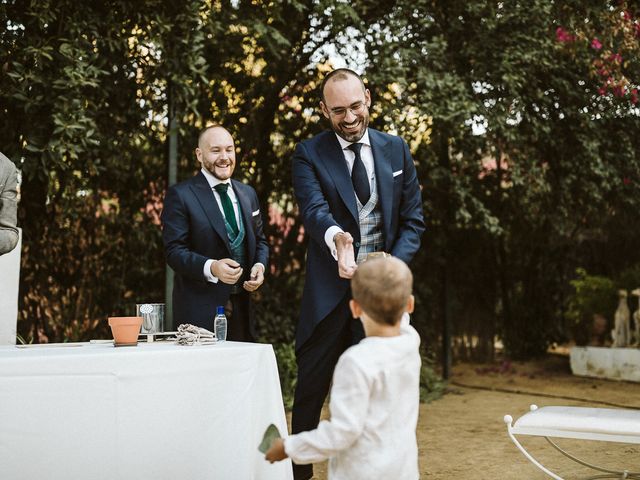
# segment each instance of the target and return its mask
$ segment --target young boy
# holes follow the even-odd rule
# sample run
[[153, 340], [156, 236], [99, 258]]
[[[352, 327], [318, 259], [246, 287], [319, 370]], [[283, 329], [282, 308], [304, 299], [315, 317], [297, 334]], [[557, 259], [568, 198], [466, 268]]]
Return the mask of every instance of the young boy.
[[273, 463], [289, 456], [297, 464], [314, 463], [329, 459], [329, 480], [351, 479], [414, 480], [419, 479], [416, 431], [419, 402], [419, 378], [420, 372], [419, 335], [409, 324], [408, 314], [413, 312], [412, 275], [408, 267], [399, 259], [391, 257], [368, 260], [359, 266], [351, 282], [353, 298], [350, 302], [351, 314], [362, 321], [366, 338], [343, 353], [335, 368], [330, 399], [331, 420], [320, 423], [317, 429], [274, 441], [265, 458]]

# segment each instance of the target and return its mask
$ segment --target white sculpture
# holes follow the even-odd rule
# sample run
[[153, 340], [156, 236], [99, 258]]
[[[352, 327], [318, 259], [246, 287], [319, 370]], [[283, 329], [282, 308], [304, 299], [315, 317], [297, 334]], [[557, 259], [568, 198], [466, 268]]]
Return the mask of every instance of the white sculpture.
[[638, 297], [638, 308], [633, 314], [634, 330], [635, 344], [640, 346], [640, 288], [637, 288], [631, 292], [631, 295]]
[[627, 290], [618, 290], [619, 299], [619, 303], [614, 315], [614, 330], [612, 330], [612, 336], [613, 342], [612, 347], [625, 347], [631, 342], [630, 333], [630, 311], [627, 304]]

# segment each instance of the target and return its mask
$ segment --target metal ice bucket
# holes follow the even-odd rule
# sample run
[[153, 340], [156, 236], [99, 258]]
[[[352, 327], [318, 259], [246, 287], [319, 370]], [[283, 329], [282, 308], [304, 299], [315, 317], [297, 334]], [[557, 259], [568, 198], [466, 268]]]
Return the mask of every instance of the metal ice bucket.
[[136, 304], [136, 315], [143, 318], [143, 322], [141, 328], [141, 333], [146, 334], [160, 333], [164, 332], [164, 321], [165, 303], [147, 303], [145, 304]]

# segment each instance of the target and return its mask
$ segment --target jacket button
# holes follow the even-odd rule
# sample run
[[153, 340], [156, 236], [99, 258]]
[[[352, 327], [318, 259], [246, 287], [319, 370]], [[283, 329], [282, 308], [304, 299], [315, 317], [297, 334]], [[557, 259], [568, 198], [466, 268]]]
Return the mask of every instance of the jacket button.
[[355, 247], [358, 248], [360, 247], [360, 242], [355, 242]]

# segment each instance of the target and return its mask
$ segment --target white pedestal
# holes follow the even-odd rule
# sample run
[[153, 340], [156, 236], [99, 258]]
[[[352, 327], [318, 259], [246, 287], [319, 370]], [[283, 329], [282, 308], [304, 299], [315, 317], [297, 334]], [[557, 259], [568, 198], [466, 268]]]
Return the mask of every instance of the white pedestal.
[[570, 352], [570, 361], [572, 373], [581, 376], [640, 382], [640, 349], [636, 348], [617, 348], [595, 347], [573, 347]]
[[0, 256], [0, 345], [14, 345], [16, 342], [19, 286], [22, 230], [19, 228], [19, 237], [17, 246], [10, 252]]

